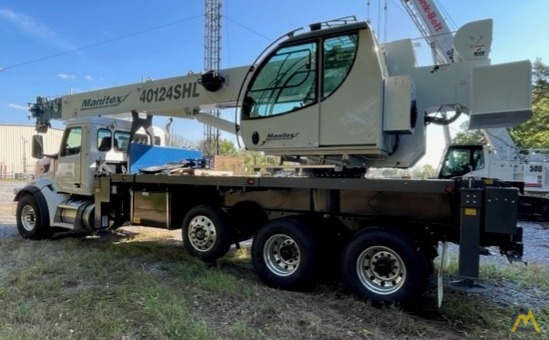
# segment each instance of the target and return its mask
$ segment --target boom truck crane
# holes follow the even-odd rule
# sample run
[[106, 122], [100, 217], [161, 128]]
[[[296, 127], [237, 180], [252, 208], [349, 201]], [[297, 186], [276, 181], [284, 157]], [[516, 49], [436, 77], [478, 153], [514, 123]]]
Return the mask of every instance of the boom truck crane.
[[[518, 190], [499, 180], [464, 178], [428, 180], [367, 179], [355, 176], [353, 169], [364, 169], [370, 166], [411, 167], [425, 152], [425, 127], [433, 118], [430, 114], [442, 106], [470, 114], [472, 126], [487, 127], [517, 124], [531, 117], [530, 82], [531, 66], [529, 60], [491, 66], [487, 59], [477, 58], [466, 45], [460, 53], [465, 59], [442, 68], [416, 67], [411, 39], [382, 44], [378, 43], [368, 23], [344, 20], [312, 24], [307, 31], [294, 30], [275, 42], [262, 59], [253, 65], [150, 81], [47, 99], [39, 96], [30, 109], [40, 131], [46, 130], [52, 118], [68, 122], [58, 157], [58, 170], [54, 177], [35, 179], [15, 195], [17, 226], [22, 237], [34, 239], [48, 237], [55, 228], [93, 232], [129, 224], [182, 229], [184, 249], [205, 261], [213, 261], [225, 255], [231, 245], [253, 237], [252, 261], [257, 274], [267, 285], [287, 289], [300, 289], [313, 284], [319, 273], [335, 266], [351, 292], [363, 298], [379, 301], [408, 301], [423, 292], [440, 241], [456, 242], [460, 246], [459, 271], [463, 290], [474, 288], [479, 275], [479, 258], [481, 246], [496, 246], [511, 260], [522, 259], [522, 229], [516, 224]], [[141, 154], [138, 143], [112, 144], [103, 151], [98, 148], [103, 138], [130, 140], [139, 126], [150, 126], [154, 114], [196, 119], [239, 134], [247, 149], [314, 164], [335, 165], [335, 170], [308, 177], [238, 176], [197, 176], [184, 172], [156, 173], [128, 170]], [[234, 123], [200, 113], [204, 109], [237, 107], [241, 119]], [[477, 24], [468, 24], [454, 37], [459, 40], [477, 31]], [[134, 121], [130, 124], [112, 116], [133, 111]], [[33, 154], [39, 157], [41, 136], [35, 137]], [[111, 153], [121, 153], [124, 157], [110, 158]]]
[[[549, 150], [536, 149], [526, 150], [520, 150], [515, 144], [506, 126], [502, 127], [487, 127], [481, 129], [487, 142], [483, 145], [448, 145], [439, 166], [438, 177], [442, 179], [458, 176], [469, 176], [497, 178], [515, 183], [525, 194], [520, 196], [519, 211], [520, 218], [540, 220], [549, 220]], [[463, 48], [454, 46], [455, 41], [451, 30], [445, 18], [433, 0], [401, 0], [408, 13], [431, 49], [435, 63], [441, 67], [464, 59], [456, 50], [463, 51]], [[489, 19], [475, 23], [486, 27], [473, 32], [467, 39], [462, 39], [461, 43], [469, 44], [470, 48], [465, 50], [482, 59], [488, 58], [491, 49], [492, 35], [492, 21]]]

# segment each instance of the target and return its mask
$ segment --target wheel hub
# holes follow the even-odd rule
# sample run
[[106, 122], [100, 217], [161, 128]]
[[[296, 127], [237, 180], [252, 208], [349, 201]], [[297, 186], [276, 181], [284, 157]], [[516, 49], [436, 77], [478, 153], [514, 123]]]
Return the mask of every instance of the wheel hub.
[[283, 234], [278, 234], [270, 237], [265, 244], [263, 255], [267, 267], [274, 273], [280, 276], [288, 276], [294, 273], [297, 269], [301, 261], [300, 250], [295, 240], [288, 236]]
[[211, 250], [215, 243], [217, 239], [217, 233], [215, 225], [212, 220], [205, 216], [200, 215], [195, 217], [191, 220], [188, 233], [188, 237], [191, 244], [195, 249], [199, 251], [204, 252]]
[[206, 231], [203, 229], [201, 228], [196, 230], [195, 235], [198, 240], [203, 240], [206, 236]]
[[291, 262], [296, 259], [296, 249], [290, 244], [286, 245], [282, 245], [281, 249], [280, 250], [280, 256], [283, 261], [287, 262]]
[[394, 278], [397, 274], [398, 264], [397, 266], [397, 261], [392, 258], [389, 254], [380, 253], [379, 258], [373, 262], [373, 269], [377, 276], [381, 278], [390, 279]]
[[27, 205], [22, 208], [21, 217], [21, 223], [24, 229], [30, 232], [34, 229], [36, 221], [36, 216], [34, 210], [31, 205]]
[[380, 246], [372, 246], [363, 251], [359, 256], [356, 263], [358, 277], [362, 284], [371, 291], [377, 294], [384, 295], [391, 294], [397, 291], [404, 285], [406, 278], [406, 268], [404, 262], [398, 253], [388, 247]]

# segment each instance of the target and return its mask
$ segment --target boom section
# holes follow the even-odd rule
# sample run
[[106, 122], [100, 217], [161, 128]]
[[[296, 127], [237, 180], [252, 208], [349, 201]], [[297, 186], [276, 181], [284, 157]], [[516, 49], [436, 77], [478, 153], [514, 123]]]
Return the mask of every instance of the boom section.
[[[206, 78], [203, 74], [191, 73], [183, 76], [154, 80], [147, 80], [133, 84], [67, 95], [49, 100], [40, 96], [31, 107], [30, 111], [37, 120], [37, 128], [47, 126], [50, 119], [66, 121], [70, 119], [91, 116], [117, 115], [134, 111], [150, 114], [187, 118], [192, 118], [202, 110], [214, 108], [220, 108], [235, 107], [237, 100], [238, 92], [250, 67], [245, 66], [222, 70]], [[214, 92], [209, 86], [217, 87]], [[203, 84], [206, 80], [210, 83]]]

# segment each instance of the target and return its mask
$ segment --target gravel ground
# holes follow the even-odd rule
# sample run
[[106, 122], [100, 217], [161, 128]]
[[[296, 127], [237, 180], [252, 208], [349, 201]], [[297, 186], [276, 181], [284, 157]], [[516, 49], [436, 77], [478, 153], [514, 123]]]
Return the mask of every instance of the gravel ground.
[[[523, 260], [528, 263], [546, 264], [549, 258], [549, 223], [520, 222], [520, 224], [524, 229], [524, 253]], [[15, 218], [14, 214], [15, 208], [12, 203], [14, 195], [13, 188], [24, 186], [25, 182], [21, 181], [0, 181], [0, 241], [6, 238], [19, 237], [16, 226]], [[509, 291], [514, 284], [510, 282], [498, 282], [489, 295], [492, 296], [491, 300], [495, 300], [499, 303], [506, 304], [517, 303], [510, 300]], [[549, 303], [549, 296], [537, 294], [535, 289], [529, 292], [521, 291], [520, 294], [524, 303], [531, 304], [542, 301]], [[489, 249], [493, 255], [491, 256], [481, 256], [481, 263], [485, 263], [508, 264], [506, 257], [499, 255], [497, 247], [493, 247]], [[448, 252], [452, 256], [457, 256], [457, 246], [451, 245]]]

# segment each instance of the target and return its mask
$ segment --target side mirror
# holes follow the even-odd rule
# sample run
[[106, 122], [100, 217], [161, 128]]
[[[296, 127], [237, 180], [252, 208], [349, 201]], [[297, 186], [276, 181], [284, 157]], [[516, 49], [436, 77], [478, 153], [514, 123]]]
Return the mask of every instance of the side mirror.
[[32, 157], [35, 158], [40, 159], [44, 157], [43, 150], [43, 140], [41, 135], [33, 135], [32, 142]]

